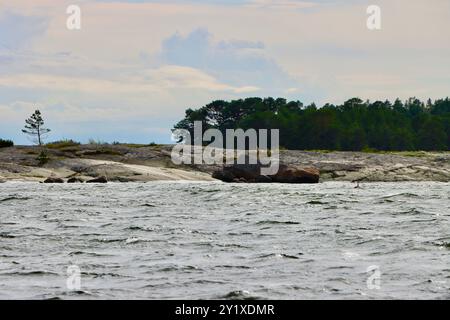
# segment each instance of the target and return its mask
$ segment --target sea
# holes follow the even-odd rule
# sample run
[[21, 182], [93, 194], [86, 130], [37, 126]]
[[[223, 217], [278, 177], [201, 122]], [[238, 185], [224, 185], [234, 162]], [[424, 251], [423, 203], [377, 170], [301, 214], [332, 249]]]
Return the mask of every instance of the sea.
[[82, 184], [44, 184], [25, 182], [0, 183], [0, 299], [450, 299], [450, 183], [431, 182], [360, 183], [359, 187], [349, 182], [325, 182], [317, 184], [228, 184], [217, 182], [169, 182]]

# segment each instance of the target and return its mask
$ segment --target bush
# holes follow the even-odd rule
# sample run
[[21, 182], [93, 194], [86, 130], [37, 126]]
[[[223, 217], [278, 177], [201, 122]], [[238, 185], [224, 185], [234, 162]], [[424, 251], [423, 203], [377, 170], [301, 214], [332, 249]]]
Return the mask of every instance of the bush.
[[94, 150], [87, 150], [83, 151], [83, 155], [87, 156], [94, 155], [124, 155], [121, 152], [110, 148], [104, 147], [99, 147]]
[[96, 140], [91, 138], [88, 143], [91, 145], [109, 145], [109, 143], [105, 142], [106, 141]]
[[6, 140], [0, 139], [0, 148], [10, 147], [14, 146], [14, 145], [13, 141], [9, 140]]
[[45, 152], [47, 151], [41, 151], [38, 157], [37, 156], [38, 163], [39, 161], [39, 166], [42, 166], [46, 164], [50, 159], [47, 153]]
[[363, 146], [362, 152], [367, 153], [379, 153], [379, 150], [375, 149], [377, 148], [373, 148], [366, 146], [364, 148]]
[[66, 138], [66, 140], [62, 140], [53, 142], [46, 144], [46, 147], [50, 149], [62, 149], [62, 148], [78, 146], [81, 144], [71, 139], [67, 140]]

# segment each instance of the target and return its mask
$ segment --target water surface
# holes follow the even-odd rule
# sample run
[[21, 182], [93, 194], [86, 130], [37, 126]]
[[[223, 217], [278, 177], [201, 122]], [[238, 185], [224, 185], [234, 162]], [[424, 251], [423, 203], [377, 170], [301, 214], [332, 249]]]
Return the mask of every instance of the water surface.
[[[372, 299], [377, 298], [450, 299], [450, 183], [369, 183], [356, 190], [351, 183], [330, 182], [312, 185], [194, 183], [152, 182], [143, 184], [69, 185], [52, 185], [29, 183], [8, 183], [0, 185], [0, 298], [7, 299], [187, 299], [247, 298], [266, 299]], [[67, 289], [67, 267], [77, 265], [81, 271], [81, 289], [74, 291]], [[375, 273], [367, 268], [379, 269], [379, 283]]]

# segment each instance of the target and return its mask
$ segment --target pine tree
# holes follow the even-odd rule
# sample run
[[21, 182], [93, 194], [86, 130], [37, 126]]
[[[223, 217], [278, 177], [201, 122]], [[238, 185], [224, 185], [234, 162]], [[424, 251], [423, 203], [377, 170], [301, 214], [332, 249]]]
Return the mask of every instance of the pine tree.
[[29, 118], [25, 120], [26, 124], [24, 130], [23, 128], [22, 132], [32, 137], [32, 141], [40, 146], [43, 144], [43, 137], [52, 130], [49, 129], [44, 127], [44, 121], [42, 117], [40, 110], [36, 110]]

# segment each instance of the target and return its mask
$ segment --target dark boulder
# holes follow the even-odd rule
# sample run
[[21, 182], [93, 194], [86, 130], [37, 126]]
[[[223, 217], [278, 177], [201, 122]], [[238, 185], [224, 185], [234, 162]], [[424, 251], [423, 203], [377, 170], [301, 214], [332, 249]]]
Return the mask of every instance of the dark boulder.
[[61, 178], [50, 177], [48, 178], [43, 182], [46, 183], [64, 183], [64, 180]]
[[244, 178], [240, 177], [242, 178], [235, 178], [231, 181], [234, 183], [246, 183], [250, 182], [248, 181]]
[[227, 171], [223, 170], [219, 170], [212, 173], [212, 178], [220, 180], [224, 182], [234, 182], [232, 181], [236, 178], [235, 177], [232, 172]]
[[261, 166], [259, 165], [241, 164], [243, 165], [236, 164], [238, 165], [230, 165], [224, 166], [221, 170], [215, 171], [212, 175], [213, 178], [226, 182], [236, 182], [259, 183], [319, 183], [320, 174], [319, 170], [315, 168], [303, 168], [291, 165], [280, 165], [277, 173], [271, 176], [261, 174]]
[[116, 177], [114, 177], [109, 179], [109, 181], [116, 182], [126, 183], [129, 182], [135, 182], [136, 180], [132, 178], [120, 176]]
[[283, 183], [319, 183], [320, 173], [318, 169], [309, 167], [307, 168], [303, 168], [292, 166], [281, 165], [277, 173], [272, 178], [274, 182]]
[[107, 183], [108, 181], [106, 177], [104, 176], [100, 176], [100, 177], [90, 180], [89, 180], [85, 183]]
[[230, 165], [224, 166], [221, 170], [215, 171], [212, 175], [213, 178], [218, 179], [225, 182], [237, 182], [241, 179], [247, 181], [254, 181], [261, 176], [260, 171], [260, 165], [244, 164], [238, 164], [236, 165]]
[[71, 177], [73, 178], [69, 178], [67, 181], [67, 183], [83, 183], [84, 181], [83, 179], [75, 177]]
[[265, 175], [261, 175], [257, 177], [255, 182], [260, 183], [269, 183], [273, 182], [273, 179], [269, 176]]

